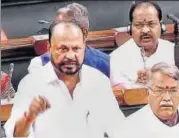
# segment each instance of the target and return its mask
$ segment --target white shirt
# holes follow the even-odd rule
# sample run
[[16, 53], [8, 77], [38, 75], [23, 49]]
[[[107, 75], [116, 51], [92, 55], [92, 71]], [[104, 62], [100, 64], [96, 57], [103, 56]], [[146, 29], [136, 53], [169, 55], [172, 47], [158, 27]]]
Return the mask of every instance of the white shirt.
[[118, 104], [114, 96], [111, 88], [109, 79], [99, 71], [93, 68], [83, 64], [80, 74], [80, 83], [78, 83], [73, 93], [73, 100], [66, 86], [62, 81], [58, 79], [53, 69], [51, 62], [50, 62], [42, 68], [26, 76], [20, 83], [15, 97], [14, 106], [12, 110], [11, 116], [5, 125], [5, 130], [7, 136], [11, 137], [13, 134], [15, 123], [23, 114], [28, 108], [33, 98], [34, 97], [39, 95], [44, 96], [48, 99], [51, 106], [47, 111], [37, 117], [34, 126], [32, 126], [29, 137], [46, 138], [56, 137], [61, 138], [104, 138], [104, 131], [112, 138], [114, 128], [117, 122], [122, 124], [122, 122], [124, 119], [124, 115], [119, 109]]
[[33, 72], [42, 67], [43, 67], [41, 56], [37, 56], [37, 57], [32, 58], [28, 67], [28, 71], [29, 73]]
[[[115, 85], [120, 83], [129, 84], [134, 83], [137, 79], [137, 71], [144, 69], [144, 60], [141, 54], [141, 51], [139, 47], [138, 47], [133, 39], [131, 39], [129, 40], [117, 49], [113, 51], [110, 55], [110, 70], [111, 72], [110, 77], [112, 85]], [[170, 42], [165, 40], [159, 39], [159, 41], [157, 49], [155, 53], [149, 57], [145, 59], [145, 66], [146, 68], [150, 68], [155, 64], [160, 62], [164, 62], [172, 64], [174, 64], [174, 44]]]
[[[149, 105], [146, 105], [138, 111], [128, 117], [125, 121], [125, 125], [121, 128], [121, 126], [119, 126], [115, 133], [115, 138], [178, 138], [179, 136], [179, 123], [172, 127], [170, 127], [166, 125], [157, 118], [153, 113]], [[120, 130], [122, 130], [122, 134], [121, 132]]]

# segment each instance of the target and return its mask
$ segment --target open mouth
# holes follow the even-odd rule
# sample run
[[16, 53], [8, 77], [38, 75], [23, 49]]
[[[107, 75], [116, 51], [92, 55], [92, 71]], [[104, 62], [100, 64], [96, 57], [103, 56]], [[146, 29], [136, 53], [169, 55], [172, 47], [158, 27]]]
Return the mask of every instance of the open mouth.
[[149, 36], [142, 36], [141, 39], [143, 41], [151, 41], [151, 37]]

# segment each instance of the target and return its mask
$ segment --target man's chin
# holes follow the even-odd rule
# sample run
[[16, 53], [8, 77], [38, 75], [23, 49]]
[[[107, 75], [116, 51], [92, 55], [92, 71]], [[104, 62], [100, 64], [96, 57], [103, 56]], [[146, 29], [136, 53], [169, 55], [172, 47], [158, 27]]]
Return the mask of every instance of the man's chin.
[[144, 47], [150, 47], [154, 45], [151, 41], [148, 42], [142, 41], [140, 45]]
[[163, 119], [161, 120], [166, 120], [170, 119], [173, 114], [173, 109], [169, 108], [164, 108], [166, 109], [162, 109], [160, 112], [159, 118]]
[[77, 74], [79, 72], [77, 71], [75, 72], [63, 72], [65, 75], [72, 76]]
[[71, 75], [75, 75], [80, 71], [77, 69], [73, 69], [75, 70], [71, 69], [62, 69], [59, 71], [63, 73], [63, 74], [71, 76]]

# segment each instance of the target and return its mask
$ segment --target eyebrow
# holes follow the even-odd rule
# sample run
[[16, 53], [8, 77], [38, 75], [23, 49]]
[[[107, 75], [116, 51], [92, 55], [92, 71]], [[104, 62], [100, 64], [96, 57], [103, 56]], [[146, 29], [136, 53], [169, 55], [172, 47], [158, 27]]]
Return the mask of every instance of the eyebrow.
[[[153, 20], [151, 21], [145, 21], [147, 23], [156, 23], [158, 21]], [[144, 21], [138, 21], [134, 21], [134, 23], [144, 23]]]
[[155, 86], [160, 89], [166, 89], [164, 88], [171, 89], [176, 89], [178, 87], [176, 86], [171, 87], [165, 86], [167, 87]]

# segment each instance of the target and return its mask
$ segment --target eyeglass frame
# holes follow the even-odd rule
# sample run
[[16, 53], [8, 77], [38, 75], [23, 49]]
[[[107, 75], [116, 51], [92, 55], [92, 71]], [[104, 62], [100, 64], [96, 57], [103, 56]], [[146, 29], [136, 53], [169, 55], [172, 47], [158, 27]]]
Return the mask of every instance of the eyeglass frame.
[[[156, 97], [157, 96], [157, 97], [163, 97], [165, 93], [166, 94], [166, 92], [171, 96], [173, 97], [173, 96], [177, 96], [178, 93], [178, 96], [179, 96], [179, 90], [175, 90], [175, 92], [171, 92], [171, 91], [174, 91], [174, 90], [166, 90], [166, 89], [161, 89], [162, 92], [160, 92], [160, 94], [156, 94], [156, 90], [152, 89], [151, 87], [146, 87], [151, 90]], [[159, 92], [158, 92], [159, 93]]]

